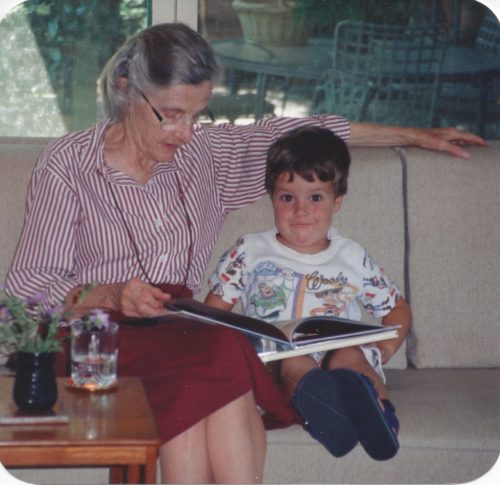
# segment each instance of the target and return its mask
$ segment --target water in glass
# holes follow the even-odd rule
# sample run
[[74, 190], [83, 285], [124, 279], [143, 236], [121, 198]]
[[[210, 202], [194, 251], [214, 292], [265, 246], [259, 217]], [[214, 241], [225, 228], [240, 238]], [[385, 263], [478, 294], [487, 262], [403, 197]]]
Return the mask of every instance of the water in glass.
[[74, 385], [91, 390], [104, 389], [108, 388], [116, 384], [117, 380], [117, 359], [116, 336], [118, 325], [114, 323], [110, 323], [106, 329], [100, 330], [87, 330], [82, 322], [77, 322], [72, 325], [71, 352], [71, 375]]

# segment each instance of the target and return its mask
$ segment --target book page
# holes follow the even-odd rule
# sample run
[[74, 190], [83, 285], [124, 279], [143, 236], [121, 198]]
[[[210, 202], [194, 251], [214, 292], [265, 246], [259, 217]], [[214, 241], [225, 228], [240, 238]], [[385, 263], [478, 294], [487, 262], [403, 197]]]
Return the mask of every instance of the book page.
[[371, 324], [335, 317], [309, 317], [294, 325], [292, 339], [292, 344], [300, 345], [346, 337], [351, 336], [378, 333], [387, 331], [387, 327], [381, 325]]

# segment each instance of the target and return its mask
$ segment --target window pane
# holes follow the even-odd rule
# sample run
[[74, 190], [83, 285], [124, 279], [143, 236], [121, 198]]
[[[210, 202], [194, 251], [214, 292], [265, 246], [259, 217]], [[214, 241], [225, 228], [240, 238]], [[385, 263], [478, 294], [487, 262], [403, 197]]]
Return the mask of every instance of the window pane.
[[[216, 51], [223, 70], [220, 83], [215, 87], [212, 108], [217, 118], [237, 123], [244, 123], [263, 116], [273, 115], [298, 116], [329, 111], [344, 115], [354, 120], [414, 126], [455, 126], [477, 132], [490, 139], [500, 139], [500, 28], [497, 18], [481, 3], [471, 0], [297, 0], [293, 2], [277, 2], [258, 0], [201, 0], [200, 5], [201, 29]], [[371, 30], [353, 32], [352, 24], [374, 24]], [[436, 34], [438, 26], [442, 28], [442, 34]], [[424, 31], [423, 26], [433, 27]]]
[[0, 94], [2, 101], [0, 108], [0, 136], [59, 136], [67, 132], [92, 126], [102, 115], [97, 100], [97, 79], [104, 64], [120, 44], [129, 36], [147, 25], [147, 9], [146, 0], [113, 0], [99, 1], [77, 0], [26, 0], [22, 2], [3, 1], [2, 8], [11, 7], [0, 20], [0, 36], [2, 43], [0, 54]]

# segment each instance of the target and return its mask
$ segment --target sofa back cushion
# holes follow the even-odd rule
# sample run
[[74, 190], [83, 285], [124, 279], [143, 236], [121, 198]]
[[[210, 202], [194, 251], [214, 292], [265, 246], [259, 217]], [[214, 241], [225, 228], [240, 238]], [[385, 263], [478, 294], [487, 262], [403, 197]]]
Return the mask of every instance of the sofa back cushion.
[[[351, 149], [352, 163], [349, 178], [349, 186], [342, 207], [333, 220], [334, 225], [344, 235], [357, 241], [367, 249], [375, 261], [384, 267], [385, 271], [404, 292], [404, 219], [402, 197], [402, 170], [398, 154], [393, 149]], [[240, 235], [267, 229], [274, 225], [272, 204], [266, 195], [255, 204], [229, 214], [226, 220], [223, 231], [214, 249], [207, 272], [208, 277], [214, 270], [218, 260], [225, 250], [234, 244]], [[389, 362], [388, 367], [406, 368], [405, 344]], [[207, 291], [206, 284], [197, 298], [203, 299]], [[372, 320], [365, 314], [365, 320]]]
[[0, 183], [0, 277], [0, 282], [4, 281], [16, 249], [24, 219], [26, 190], [28, 186], [32, 171], [36, 161], [49, 139], [33, 138], [0, 138], [0, 168], [1, 172]]
[[498, 347], [500, 340], [500, 292], [499, 288], [500, 258], [500, 142], [490, 142], [490, 148], [471, 148], [472, 159], [460, 160], [444, 155], [413, 149], [407, 150], [408, 164], [409, 231], [411, 244], [409, 269], [413, 316], [413, 323], [409, 349], [409, 360], [415, 367], [495, 367], [500, 365], [500, 354]]

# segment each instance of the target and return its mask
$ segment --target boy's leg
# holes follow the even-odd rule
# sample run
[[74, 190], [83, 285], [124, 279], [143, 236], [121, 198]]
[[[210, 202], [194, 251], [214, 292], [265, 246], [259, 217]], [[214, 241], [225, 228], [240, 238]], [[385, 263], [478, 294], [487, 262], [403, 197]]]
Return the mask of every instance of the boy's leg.
[[289, 397], [292, 397], [299, 382], [309, 371], [318, 367], [317, 362], [311, 357], [306, 355], [304, 356], [294, 357], [282, 360], [281, 362], [280, 375], [281, 381], [286, 388]]
[[379, 460], [385, 460], [393, 457], [397, 452], [399, 445], [397, 438], [399, 426], [394, 407], [388, 399], [388, 392], [381, 378], [367, 360], [360, 347], [352, 347], [338, 350], [331, 354], [326, 364], [331, 371], [331, 375], [336, 383], [348, 414], [359, 430], [359, 438], [363, 447], [372, 458]]
[[308, 356], [286, 359], [282, 363], [281, 376], [292, 396], [292, 403], [302, 419], [304, 428], [332, 454], [337, 457], [343, 456], [354, 448], [358, 441], [358, 432], [351, 419], [347, 417], [335, 383], [328, 372], [319, 368], [315, 360]]
[[366, 376], [372, 380], [379, 397], [381, 400], [389, 398], [387, 389], [382, 379], [365, 357], [363, 350], [358, 346], [357, 346], [338, 349], [328, 354], [325, 358], [325, 364], [324, 366], [330, 370], [333, 369], [345, 368], [354, 370]]

